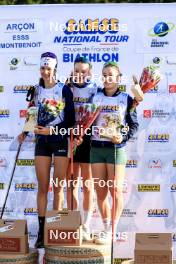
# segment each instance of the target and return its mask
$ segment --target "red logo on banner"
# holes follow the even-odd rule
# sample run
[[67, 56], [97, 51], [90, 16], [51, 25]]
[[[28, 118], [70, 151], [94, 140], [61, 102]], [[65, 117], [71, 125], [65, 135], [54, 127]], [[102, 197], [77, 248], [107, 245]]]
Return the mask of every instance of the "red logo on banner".
[[143, 117], [146, 118], [151, 118], [152, 116], [152, 111], [150, 110], [144, 110], [143, 113]]
[[25, 118], [26, 116], [27, 110], [20, 110], [20, 118]]
[[169, 85], [169, 93], [176, 93], [176, 85]]

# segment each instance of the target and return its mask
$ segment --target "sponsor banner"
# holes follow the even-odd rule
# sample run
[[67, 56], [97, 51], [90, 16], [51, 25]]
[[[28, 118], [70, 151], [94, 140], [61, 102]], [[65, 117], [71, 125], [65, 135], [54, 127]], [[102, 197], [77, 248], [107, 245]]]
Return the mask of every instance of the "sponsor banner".
[[136, 50], [137, 52], [148, 53], [155, 52], [153, 51], [160, 52], [175, 52], [175, 50], [173, 40], [174, 36], [176, 33], [176, 20], [172, 18], [174, 17], [168, 18], [164, 17], [164, 18], [160, 17], [153, 19], [143, 18], [145, 19], [136, 20]]
[[[70, 8], [66, 5], [40, 5], [40, 10], [36, 5], [22, 6], [1, 6], [0, 45], [0, 92], [1, 96], [0, 113], [0, 170], [1, 208], [4, 200], [19, 144], [17, 138], [24, 126], [27, 105], [26, 96], [30, 86], [38, 84], [40, 76], [40, 59], [41, 53], [48, 51], [54, 52], [58, 58], [57, 79], [63, 82], [69, 77], [72, 71], [75, 58], [83, 56], [89, 59], [92, 65], [92, 74], [96, 83], [102, 87], [102, 68], [104, 63], [110, 60], [117, 62], [122, 73], [122, 77], [119, 86], [119, 90], [131, 94], [132, 76], [135, 75], [139, 81], [142, 70], [145, 66], [151, 65], [156, 66], [162, 75], [162, 79], [158, 85], [146, 93], [143, 101], [137, 108], [139, 131], [127, 143], [127, 153], [126, 176], [123, 186], [124, 202], [124, 209], [117, 229], [116, 240], [114, 244], [114, 258], [133, 258], [134, 250], [135, 232], [157, 232], [170, 232], [175, 226], [175, 217], [174, 213], [176, 185], [175, 180], [175, 144], [176, 132], [175, 128], [176, 116], [176, 57], [175, 46], [176, 24], [175, 13], [176, 3], [171, 4], [145, 4], [145, 10], [143, 4], [135, 5], [112, 4], [108, 5], [74, 5]], [[38, 227], [36, 203], [37, 185], [34, 162], [35, 135], [30, 133], [23, 144], [18, 158], [12, 186], [10, 190], [5, 216], [12, 218], [27, 218], [30, 235], [30, 241], [34, 241], [37, 235]], [[91, 229], [104, 230], [95, 194], [91, 225]], [[48, 209], [52, 209], [53, 203], [53, 187], [50, 183], [48, 198]], [[79, 201], [83, 200], [83, 189], [79, 188]], [[64, 207], [67, 207], [66, 196], [66, 187], [64, 187]], [[82, 215], [83, 210], [81, 201], [79, 206]], [[109, 191], [109, 198], [110, 204], [112, 200]], [[174, 258], [176, 246], [174, 241]], [[51, 179], [53, 172], [53, 166], [51, 172]]]
[[91, 62], [104, 63], [110, 60], [117, 62], [119, 61], [119, 46], [128, 44], [130, 37], [128, 31], [127, 24], [122, 22], [118, 17], [109, 17], [99, 18], [93, 19], [90, 15], [86, 19], [82, 19], [72, 16], [62, 24], [63, 28], [61, 29], [58, 21], [53, 19], [50, 23], [50, 31], [55, 35], [53, 39], [53, 45], [62, 47], [62, 62], [67, 63], [74, 62], [75, 59], [81, 56], [83, 56], [90, 60]]
[[9, 19], [1, 20], [0, 33], [0, 51], [7, 52], [11, 51], [12, 52], [15, 50], [19, 49], [24, 50], [38, 50], [42, 47], [42, 43], [44, 38], [43, 31], [43, 25], [44, 21], [41, 19], [35, 19], [31, 18], [29, 19], [23, 18], [25, 19]]

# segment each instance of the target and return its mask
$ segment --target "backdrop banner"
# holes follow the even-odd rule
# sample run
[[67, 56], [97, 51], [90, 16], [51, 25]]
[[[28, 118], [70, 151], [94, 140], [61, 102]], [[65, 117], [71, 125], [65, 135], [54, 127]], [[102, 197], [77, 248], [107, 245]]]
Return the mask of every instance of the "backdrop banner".
[[[71, 4], [69, 5], [48, 5], [0, 6], [1, 17], [0, 22], [0, 191], [1, 195], [0, 206], [2, 207], [9, 180], [11, 174], [18, 145], [17, 137], [21, 132], [24, 125], [27, 105], [25, 98], [29, 87], [38, 83], [40, 75], [39, 67], [41, 53], [48, 51], [54, 52], [58, 57], [58, 78], [62, 83], [70, 76], [75, 58], [83, 55], [90, 60], [93, 66], [93, 77], [97, 83], [101, 85], [101, 72], [103, 64], [109, 60], [117, 62], [123, 75], [121, 82], [121, 89], [131, 94], [132, 77], [133, 73], [139, 78], [144, 67], [150, 65], [156, 65], [164, 76], [159, 85], [146, 94], [144, 100], [138, 107], [138, 120], [140, 125], [137, 135], [129, 141], [127, 146], [128, 160], [126, 167], [126, 176], [124, 186], [124, 193], [125, 205], [116, 234], [116, 241], [114, 245], [114, 258], [133, 257], [135, 232], [173, 232], [174, 257], [176, 257], [176, 219], [175, 215], [176, 199], [176, 152], [175, 148], [176, 132], [176, 21], [175, 13], [176, 4]], [[30, 133], [22, 147], [18, 161], [5, 212], [4, 217], [27, 219], [30, 236], [30, 245], [33, 246], [37, 235], [38, 225], [36, 202], [37, 184], [34, 167], [34, 135]], [[95, 195], [93, 216], [91, 226], [94, 231], [102, 230], [103, 226], [98, 209]], [[52, 177], [49, 192], [48, 209], [52, 209]], [[80, 201], [82, 200], [82, 188], [79, 189]]]

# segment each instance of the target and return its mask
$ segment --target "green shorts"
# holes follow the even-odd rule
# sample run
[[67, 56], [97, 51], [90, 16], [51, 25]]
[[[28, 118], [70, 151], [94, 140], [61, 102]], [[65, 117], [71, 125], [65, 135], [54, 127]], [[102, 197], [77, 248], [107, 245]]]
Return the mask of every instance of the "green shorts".
[[126, 150], [125, 152], [125, 147], [118, 148], [112, 147], [91, 147], [90, 158], [90, 162], [93, 163], [102, 163], [119, 164], [126, 165], [127, 159]]

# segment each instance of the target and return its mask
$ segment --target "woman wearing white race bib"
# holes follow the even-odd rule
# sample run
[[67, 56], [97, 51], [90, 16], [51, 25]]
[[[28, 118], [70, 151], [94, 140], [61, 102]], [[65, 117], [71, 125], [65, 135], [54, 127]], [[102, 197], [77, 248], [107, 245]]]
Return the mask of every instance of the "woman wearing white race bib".
[[111, 233], [112, 229], [110, 204], [108, 198], [108, 191], [110, 191], [111, 197], [115, 197], [113, 220], [114, 220], [114, 231], [116, 232], [118, 222], [123, 209], [123, 192], [122, 192], [125, 173], [125, 168], [127, 159], [125, 149], [126, 142], [134, 135], [138, 128], [137, 116], [136, 111], [130, 111], [132, 106], [133, 100], [128, 94], [120, 91], [118, 85], [121, 76], [119, 68], [115, 62], [109, 62], [105, 63], [102, 71], [104, 88], [97, 93], [94, 97], [93, 102], [101, 106], [101, 111], [94, 124], [93, 133], [91, 140], [91, 154], [92, 174], [94, 181], [98, 205], [104, 225], [104, 229], [95, 240], [95, 243], [100, 244], [104, 244], [111, 241]]
[[[87, 186], [86, 183], [88, 181], [92, 181], [91, 169], [90, 158], [90, 135], [85, 135], [83, 138], [83, 142], [77, 147], [75, 155], [74, 154], [73, 179], [77, 183], [80, 175], [82, 180], [83, 186], [83, 221], [82, 219], [83, 227], [83, 241], [91, 241], [90, 231], [89, 227], [91, 219], [93, 208], [93, 186]], [[78, 57], [74, 63], [73, 76], [73, 80], [70, 84], [73, 91], [73, 98], [75, 110], [75, 118], [77, 122], [79, 117], [78, 114], [79, 109], [81, 106], [83, 107], [88, 104], [92, 103], [93, 96], [97, 93], [97, 86], [95, 82], [91, 80], [92, 76], [92, 66], [88, 59], [84, 57]], [[73, 209], [76, 211], [79, 205], [78, 190], [78, 184], [74, 184], [73, 189]], [[67, 194], [67, 198], [68, 208], [71, 209], [71, 188], [68, 183]], [[68, 182], [71, 178], [70, 173], [70, 169], [67, 174]]]
[[[34, 132], [36, 134], [35, 157], [35, 168], [38, 184], [37, 203], [39, 227], [38, 237], [35, 246], [41, 249], [44, 245], [44, 229], [45, 215], [47, 207], [47, 197], [49, 188], [51, 164], [53, 159], [54, 170], [53, 179], [57, 184], [53, 188], [54, 193], [53, 206], [53, 210], [61, 210], [63, 202], [63, 185], [61, 181], [65, 180], [69, 160], [68, 153], [68, 136], [61, 133], [61, 129], [65, 129], [65, 131], [75, 123], [75, 115], [73, 99], [73, 94], [69, 87], [56, 80], [57, 58], [55, 54], [50, 52], [46, 52], [41, 55], [40, 68], [41, 79], [39, 85], [36, 85], [31, 102], [33, 105], [39, 108], [38, 115], [38, 124]], [[63, 106], [60, 112], [58, 111], [56, 115], [50, 115], [46, 113], [44, 104], [47, 100], [56, 104], [61, 103]], [[57, 135], [51, 133], [50, 127], [56, 128], [58, 132]], [[21, 134], [19, 137], [20, 142], [24, 141], [25, 135]]]

